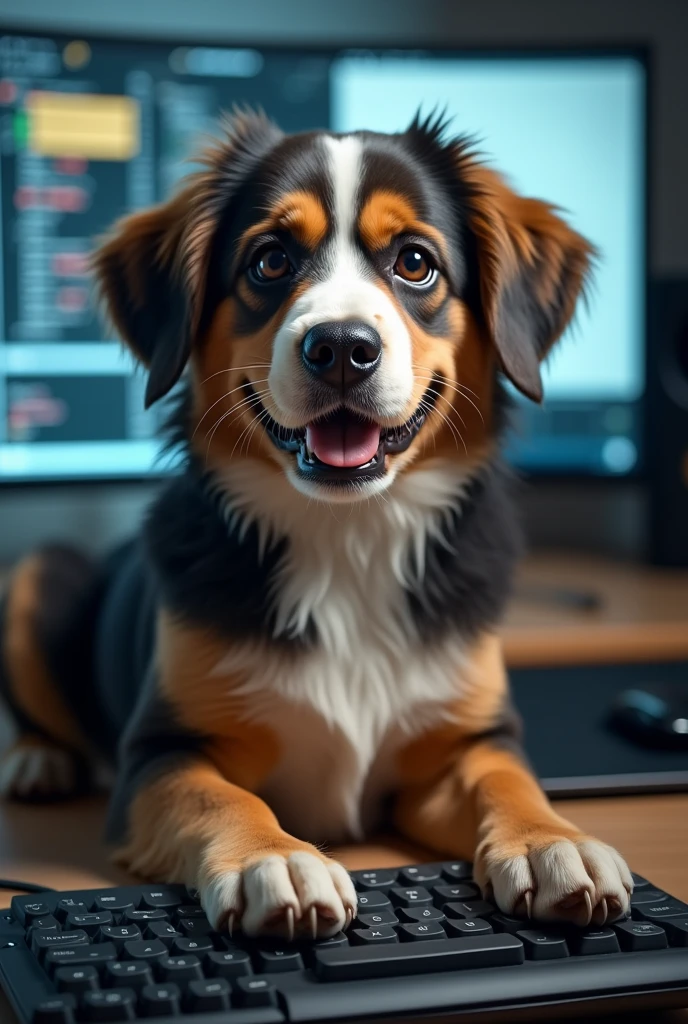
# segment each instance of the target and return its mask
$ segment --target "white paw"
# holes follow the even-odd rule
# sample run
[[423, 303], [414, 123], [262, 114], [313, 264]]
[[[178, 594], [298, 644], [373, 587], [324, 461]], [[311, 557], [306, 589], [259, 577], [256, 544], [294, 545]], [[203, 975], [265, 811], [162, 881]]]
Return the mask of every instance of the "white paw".
[[316, 938], [327, 938], [348, 926], [356, 912], [357, 896], [349, 875], [343, 867], [335, 861], [322, 859], [308, 852], [296, 852], [288, 856], [272, 855], [252, 864], [242, 871], [228, 872], [201, 887], [201, 902], [212, 925], [217, 929], [240, 926], [247, 935], [274, 935], [292, 939], [296, 934]]
[[581, 925], [593, 924], [600, 926], [629, 914], [633, 882], [629, 869], [619, 854], [611, 847], [597, 840], [585, 839], [578, 840], [560, 839], [523, 855], [500, 859], [494, 847], [486, 853], [480, 871], [481, 881], [485, 889], [492, 892], [500, 909], [506, 913], [526, 916], [545, 921], [552, 920], [566, 921]]
[[6, 798], [33, 799], [40, 798], [44, 799], [70, 795], [76, 787], [76, 767], [73, 755], [57, 746], [19, 743], [16, 747], [9, 750], [0, 764], [0, 796]]

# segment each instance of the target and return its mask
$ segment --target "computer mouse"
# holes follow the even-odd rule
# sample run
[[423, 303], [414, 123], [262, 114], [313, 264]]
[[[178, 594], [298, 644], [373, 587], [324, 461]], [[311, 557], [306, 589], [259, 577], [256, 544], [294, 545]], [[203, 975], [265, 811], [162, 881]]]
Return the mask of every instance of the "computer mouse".
[[611, 729], [641, 746], [669, 750], [688, 750], [688, 686], [650, 686], [646, 688], [626, 690], [619, 695], [609, 712], [607, 724]]

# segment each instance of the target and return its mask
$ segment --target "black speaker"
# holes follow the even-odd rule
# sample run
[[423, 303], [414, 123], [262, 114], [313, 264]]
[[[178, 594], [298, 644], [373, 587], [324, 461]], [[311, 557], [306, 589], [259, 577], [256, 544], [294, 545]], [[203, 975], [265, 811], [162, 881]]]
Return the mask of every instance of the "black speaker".
[[647, 364], [646, 445], [645, 455], [650, 491], [650, 558], [656, 564], [670, 566], [688, 566], [688, 278], [656, 279], [649, 291]]

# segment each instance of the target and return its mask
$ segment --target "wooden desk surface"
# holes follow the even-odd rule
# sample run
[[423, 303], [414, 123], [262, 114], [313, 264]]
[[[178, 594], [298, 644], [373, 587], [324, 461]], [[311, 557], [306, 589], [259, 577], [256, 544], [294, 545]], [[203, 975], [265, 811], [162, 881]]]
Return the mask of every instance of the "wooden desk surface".
[[[511, 605], [503, 631], [506, 660], [511, 667], [590, 663], [618, 663], [660, 660], [688, 660], [688, 570], [655, 569], [638, 565], [606, 561], [589, 556], [544, 554], [528, 558], [521, 567], [514, 601]], [[596, 595], [600, 602], [598, 609], [582, 610], [555, 598], [558, 591]]]
[[[18, 805], [0, 805], [0, 877], [38, 882], [57, 889], [96, 887], [109, 884], [125, 884], [129, 879], [109, 863], [107, 849], [101, 841], [105, 801], [90, 799], [73, 803], [40, 808]], [[654, 796], [558, 801], [557, 809], [582, 827], [617, 847], [635, 870], [674, 895], [688, 901], [688, 795], [658, 795]], [[379, 841], [356, 847], [344, 847], [335, 852], [349, 868], [394, 866], [415, 861], [434, 859], [432, 853], [403, 843], [393, 838], [382, 837]], [[628, 1022], [652, 1021], [656, 1024], [688, 1024], [688, 1009], [664, 1015], [623, 1017]], [[0, 1024], [9, 1024], [14, 1018], [8, 1005], [0, 998]], [[0, 905], [7, 905], [12, 894], [1, 893]], [[587, 1024], [592, 1024], [592, 1018], [585, 1017]]]

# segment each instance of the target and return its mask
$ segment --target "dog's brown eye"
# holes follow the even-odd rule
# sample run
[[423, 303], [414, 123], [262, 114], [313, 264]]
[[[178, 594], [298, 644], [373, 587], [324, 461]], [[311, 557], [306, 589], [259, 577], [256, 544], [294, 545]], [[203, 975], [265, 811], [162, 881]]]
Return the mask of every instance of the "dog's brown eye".
[[291, 270], [291, 265], [287, 256], [283, 249], [277, 246], [273, 246], [260, 252], [255, 258], [250, 267], [257, 281], [273, 281], [285, 277]]
[[395, 273], [407, 281], [415, 284], [428, 283], [434, 272], [434, 268], [428, 256], [421, 250], [413, 246], [409, 246], [401, 250], [394, 265]]

